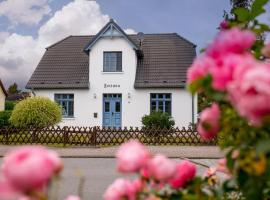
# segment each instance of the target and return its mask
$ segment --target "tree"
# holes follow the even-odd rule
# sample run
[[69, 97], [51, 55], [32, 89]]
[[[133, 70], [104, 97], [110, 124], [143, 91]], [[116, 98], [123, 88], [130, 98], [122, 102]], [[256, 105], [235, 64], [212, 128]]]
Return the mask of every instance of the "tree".
[[17, 104], [12, 112], [10, 119], [11, 124], [17, 127], [30, 127], [41, 128], [49, 126], [53, 126], [61, 121], [61, 109], [58, 104], [52, 101], [48, 98], [42, 97], [31, 97], [33, 98], [28, 98], [24, 100], [23, 100]]
[[15, 94], [20, 92], [18, 89], [18, 85], [15, 83], [13, 83], [13, 84], [9, 86], [8, 90], [8, 94]]

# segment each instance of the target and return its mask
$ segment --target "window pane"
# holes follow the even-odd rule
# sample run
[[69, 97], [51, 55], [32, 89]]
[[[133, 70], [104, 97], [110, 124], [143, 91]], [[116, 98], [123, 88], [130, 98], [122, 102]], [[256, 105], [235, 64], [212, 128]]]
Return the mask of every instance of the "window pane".
[[67, 102], [66, 101], [62, 101], [61, 103], [62, 109], [62, 114], [63, 116], [67, 116], [68, 115], [67, 110]]
[[163, 112], [164, 108], [163, 110], [163, 101], [159, 101], [158, 104], [158, 111], [159, 111]]
[[122, 71], [122, 52], [117, 52], [116, 67], [116, 71]]
[[171, 98], [171, 94], [166, 94], [166, 99], [170, 99]]
[[74, 115], [74, 106], [73, 108], [74, 104], [73, 106], [73, 101], [69, 101], [68, 104], [68, 116], [73, 117]]
[[121, 112], [121, 111], [120, 108], [121, 110], [120, 106], [120, 102], [115, 102], [115, 112]]
[[171, 115], [171, 101], [166, 101], [165, 104], [165, 112], [166, 112]]
[[122, 71], [122, 52], [104, 52], [103, 61], [103, 66], [104, 64], [103, 69], [104, 71], [113, 72], [118, 71]]
[[157, 102], [153, 101], [151, 103], [151, 112], [156, 111], [156, 103]]
[[163, 94], [158, 94], [158, 98], [161, 99], [163, 99]]
[[156, 98], [156, 94], [151, 94], [151, 98]]
[[105, 102], [105, 112], [110, 112], [110, 103], [109, 102]]

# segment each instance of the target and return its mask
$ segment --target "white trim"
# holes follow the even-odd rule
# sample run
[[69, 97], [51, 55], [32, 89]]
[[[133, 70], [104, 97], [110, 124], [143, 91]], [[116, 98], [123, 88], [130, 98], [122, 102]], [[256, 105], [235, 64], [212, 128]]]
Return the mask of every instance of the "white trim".
[[124, 74], [124, 72], [123, 71], [115, 72], [109, 72], [101, 71], [102, 74]]

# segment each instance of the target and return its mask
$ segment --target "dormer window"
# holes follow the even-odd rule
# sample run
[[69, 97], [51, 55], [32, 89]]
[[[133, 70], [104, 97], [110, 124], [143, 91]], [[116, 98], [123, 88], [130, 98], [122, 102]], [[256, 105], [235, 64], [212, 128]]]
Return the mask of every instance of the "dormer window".
[[122, 52], [118, 51], [114, 51], [112, 52], [103, 52], [103, 71], [106, 72], [122, 72]]

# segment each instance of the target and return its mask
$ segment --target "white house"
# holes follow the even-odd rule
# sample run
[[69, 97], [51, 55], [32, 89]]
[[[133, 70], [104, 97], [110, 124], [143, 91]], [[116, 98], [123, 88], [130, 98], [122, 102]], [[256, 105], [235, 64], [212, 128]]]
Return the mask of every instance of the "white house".
[[143, 34], [143, 33], [128, 35], [111, 19], [96, 35], [82, 36], [70, 36], [47, 48], [45, 53], [29, 81], [26, 87], [31, 90], [38, 96], [45, 96], [59, 103], [63, 109], [63, 120], [61, 125], [92, 126], [120, 127], [141, 126], [141, 117], [153, 111], [161, 110], [163, 112], [167, 112], [172, 116], [179, 127], [186, 126], [191, 122], [196, 122], [197, 104], [197, 99], [185, 90], [186, 72], [195, 57], [195, 45], [182, 37], [175, 33], [165, 34]]
[[6, 110], [5, 109], [5, 100], [7, 96], [7, 93], [1, 80], [0, 78], [0, 111]]

